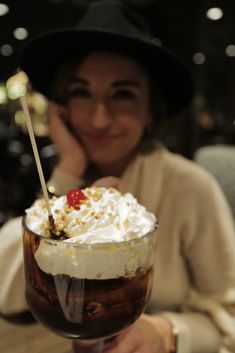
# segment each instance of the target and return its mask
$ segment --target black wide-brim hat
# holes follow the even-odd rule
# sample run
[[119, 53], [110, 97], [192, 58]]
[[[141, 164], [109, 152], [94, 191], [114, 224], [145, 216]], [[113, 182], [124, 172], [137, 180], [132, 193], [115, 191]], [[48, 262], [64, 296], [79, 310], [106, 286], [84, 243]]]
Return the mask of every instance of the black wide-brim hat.
[[50, 91], [56, 74], [59, 68], [67, 58], [95, 50], [110, 50], [130, 56], [145, 67], [148, 71], [165, 97], [169, 116], [171, 116], [177, 113], [188, 105], [193, 95], [193, 85], [191, 75], [181, 60], [168, 50], [162, 47], [159, 40], [152, 37], [145, 19], [139, 14], [120, 0], [100, 0], [92, 3], [76, 27], [59, 29], [46, 32], [36, 36], [27, 42], [22, 51], [20, 61], [20, 67], [28, 76], [34, 89], [40, 92], [50, 99]]

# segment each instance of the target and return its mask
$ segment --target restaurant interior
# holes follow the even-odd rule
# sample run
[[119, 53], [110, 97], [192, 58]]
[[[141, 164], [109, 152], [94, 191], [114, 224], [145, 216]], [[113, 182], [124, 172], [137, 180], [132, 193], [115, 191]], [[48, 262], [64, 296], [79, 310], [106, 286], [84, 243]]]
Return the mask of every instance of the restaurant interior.
[[[127, 2], [144, 13], [156, 38], [165, 46], [182, 58], [191, 73], [195, 86], [195, 91], [191, 104], [173, 118], [165, 120], [159, 124], [158, 138], [171, 150], [193, 160], [200, 149], [209, 146], [229, 146], [233, 162], [229, 162], [229, 166], [219, 168], [223, 169], [221, 175], [223, 182], [231, 184], [235, 175], [235, 155], [232, 150], [235, 138], [235, 1], [229, 0], [120, 0]], [[23, 214], [24, 210], [29, 207], [41, 189], [24, 114], [19, 98], [25, 93], [45, 177], [48, 179], [57, 160], [56, 150], [48, 135], [47, 100], [44, 96], [33, 90], [25, 73], [20, 70], [18, 66], [21, 50], [27, 40], [36, 34], [46, 30], [73, 26], [86, 10], [87, 5], [95, 0], [0, 0], [0, 158], [1, 162], [0, 177], [0, 226], [13, 217]], [[24, 317], [23, 325], [16, 325], [23, 321], [15, 316], [13, 323], [0, 319], [0, 353], [25, 353], [25, 350], [36, 353], [56, 352], [61, 353], [68, 352], [70, 345], [61, 337], [57, 337], [41, 326], [31, 325], [32, 317]], [[233, 212], [235, 217], [235, 189], [232, 184], [228, 189], [234, 206]], [[213, 161], [215, 167], [218, 161]]]

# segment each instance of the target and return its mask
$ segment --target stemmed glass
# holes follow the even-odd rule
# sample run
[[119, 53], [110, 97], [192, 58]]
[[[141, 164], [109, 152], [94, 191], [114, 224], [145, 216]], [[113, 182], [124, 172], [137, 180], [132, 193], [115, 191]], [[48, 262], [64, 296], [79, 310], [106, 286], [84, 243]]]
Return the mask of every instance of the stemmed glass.
[[23, 219], [23, 243], [24, 247], [25, 283], [26, 300], [32, 313], [39, 322], [50, 330], [59, 335], [72, 339], [73, 352], [102, 352], [106, 344], [115, 336], [134, 322], [145, 309], [149, 299], [151, 290], [153, 269], [153, 261], [156, 240], [155, 231], [140, 238], [117, 243], [105, 243], [85, 244], [73, 243], [68, 240], [56, 240], [36, 234], [27, 227], [27, 215]]

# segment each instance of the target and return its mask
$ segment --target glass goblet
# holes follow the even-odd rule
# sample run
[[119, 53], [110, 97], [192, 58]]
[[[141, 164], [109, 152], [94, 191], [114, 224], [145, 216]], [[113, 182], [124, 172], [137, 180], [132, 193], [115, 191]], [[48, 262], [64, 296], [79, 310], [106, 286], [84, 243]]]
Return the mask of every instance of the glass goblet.
[[134, 322], [145, 309], [149, 299], [151, 290], [153, 269], [153, 260], [155, 249], [155, 232], [151, 233], [139, 238], [118, 243], [109, 242], [105, 243], [85, 244], [74, 243], [69, 240], [54, 240], [35, 233], [27, 227], [27, 215], [23, 219], [23, 235], [25, 278], [25, 290], [27, 302], [32, 313], [40, 323], [56, 334], [72, 339], [73, 352], [102, 352], [106, 344], [115, 336]]

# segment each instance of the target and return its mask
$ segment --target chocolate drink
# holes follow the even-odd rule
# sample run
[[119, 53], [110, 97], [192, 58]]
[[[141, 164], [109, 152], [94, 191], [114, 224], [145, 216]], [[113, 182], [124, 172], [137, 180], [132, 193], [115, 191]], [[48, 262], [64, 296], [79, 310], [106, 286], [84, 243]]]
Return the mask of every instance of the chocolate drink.
[[144, 270], [138, 268], [133, 276], [125, 276], [108, 279], [92, 279], [78, 278], [64, 274], [60, 274], [52, 275], [41, 270], [35, 260], [35, 253], [39, 246], [40, 241], [44, 241], [42, 238], [25, 228], [24, 233], [24, 247], [26, 286], [26, 298], [30, 308], [37, 320], [59, 335], [72, 338], [90, 339], [104, 337], [115, 334], [135, 321], [144, 310], [149, 298], [152, 278], [152, 266]]
[[23, 234], [26, 287], [26, 298], [30, 308], [36, 319], [51, 330], [60, 335], [74, 339], [88, 340], [111, 337], [117, 334], [136, 320], [144, 310], [149, 299], [152, 281], [152, 272], [155, 241], [156, 218], [137, 202], [135, 198], [129, 193], [123, 194], [112, 188], [103, 188], [92, 187], [82, 190], [70, 190], [66, 196], [53, 197], [50, 201], [55, 223], [52, 231], [48, 219], [48, 215], [44, 200], [37, 200], [26, 212], [23, 223], [24, 235]]

